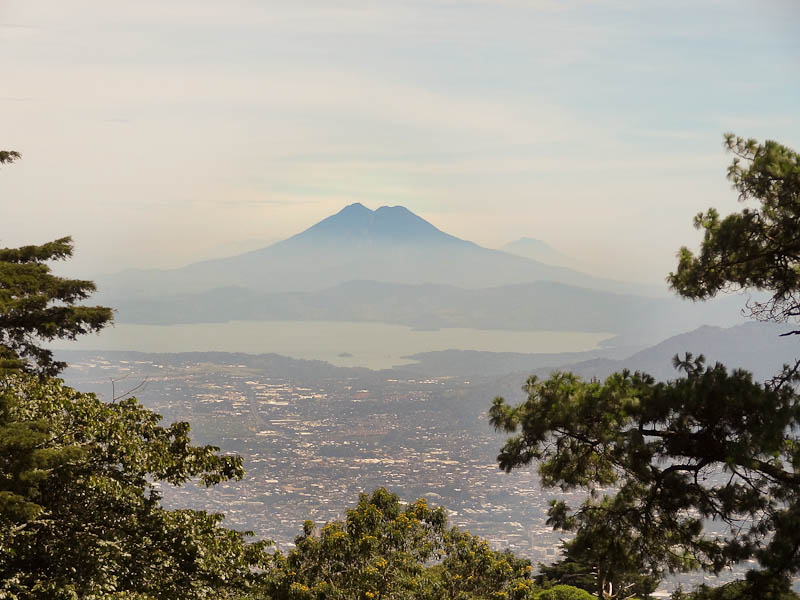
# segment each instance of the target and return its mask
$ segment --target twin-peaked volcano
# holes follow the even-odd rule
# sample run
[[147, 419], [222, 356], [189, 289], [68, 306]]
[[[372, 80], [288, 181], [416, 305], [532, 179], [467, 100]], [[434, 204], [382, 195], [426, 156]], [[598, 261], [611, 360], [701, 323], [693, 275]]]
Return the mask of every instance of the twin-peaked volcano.
[[570, 269], [548, 265], [523, 257], [485, 248], [448, 234], [402, 206], [383, 206], [373, 211], [357, 202], [292, 237], [265, 248], [236, 256], [197, 263], [169, 271], [129, 271], [100, 281], [106, 298], [125, 298], [201, 292], [233, 285], [263, 293], [322, 290], [347, 281], [360, 280], [409, 284], [433, 283], [453, 285], [466, 288], [480, 288], [538, 281], [550, 281], [609, 291], [642, 292], [642, 287], [596, 278]]
[[321, 221], [304, 231], [278, 244], [284, 246], [301, 246], [305, 244], [352, 244], [356, 246], [422, 244], [460, 244], [469, 243], [443, 232], [427, 221], [401, 206], [383, 206], [373, 211], [358, 202], [345, 207], [339, 212]]

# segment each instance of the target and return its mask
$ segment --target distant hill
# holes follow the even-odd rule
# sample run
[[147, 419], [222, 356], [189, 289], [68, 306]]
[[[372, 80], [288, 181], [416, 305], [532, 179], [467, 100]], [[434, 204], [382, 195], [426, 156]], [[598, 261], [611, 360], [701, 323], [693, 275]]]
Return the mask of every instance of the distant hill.
[[368, 321], [400, 324], [422, 329], [453, 327], [487, 329], [602, 332], [622, 337], [617, 344], [648, 344], [663, 339], [676, 331], [687, 330], [703, 324], [729, 325], [740, 321], [739, 310], [743, 300], [738, 297], [725, 297], [710, 303], [693, 303], [675, 298], [652, 298], [626, 294], [617, 294], [545, 281], [474, 290], [439, 284], [410, 285], [367, 281], [352, 281], [317, 292], [293, 292], [265, 294], [242, 288], [221, 288], [197, 294], [177, 295], [151, 299], [134, 298], [119, 300], [116, 321], [151, 324], [222, 322], [233, 320], [291, 320]]
[[501, 248], [502, 251], [515, 255], [531, 259], [549, 265], [575, 268], [577, 262], [568, 256], [557, 250], [541, 240], [528, 237], [524, 237], [508, 243]]
[[227, 258], [204, 261], [173, 270], [129, 270], [115, 275], [98, 278], [100, 300], [116, 306], [120, 300], [202, 292], [234, 286], [260, 293], [306, 292], [323, 290], [351, 280], [363, 280], [409, 284], [435, 283], [470, 288], [481, 288], [539, 281], [549, 281], [607, 291], [653, 295], [666, 295], [666, 289], [602, 279], [573, 270], [486, 248], [448, 234], [401, 206], [385, 206], [373, 211], [357, 202], [292, 237], [265, 248]]
[[[752, 372], [757, 380], [763, 381], [775, 375], [783, 364], [793, 364], [800, 356], [800, 340], [795, 336], [780, 337], [781, 333], [791, 330], [791, 326], [769, 323], [749, 322], [737, 326], [725, 328], [705, 326], [671, 337], [644, 349], [608, 348], [579, 352], [553, 353], [503, 353], [466, 350], [450, 350], [419, 353], [409, 357], [418, 362], [393, 368], [395, 373], [486, 378], [493, 385], [504, 385], [517, 392], [527, 376], [531, 374], [546, 377], [556, 370], [568, 370], [586, 378], [602, 378], [622, 369], [645, 371], [660, 380], [673, 379], [679, 375], [672, 366], [672, 357], [690, 352], [695, 356], [703, 354], [710, 365], [719, 362], [730, 368], [743, 368]], [[320, 380], [335, 376], [374, 376], [383, 381], [388, 371], [371, 371], [365, 368], [337, 367], [322, 361], [310, 361], [272, 354], [256, 354], [212, 352], [188, 352], [168, 355], [195, 364], [199, 362], [217, 362], [249, 365], [280, 376], [313, 376]], [[127, 351], [93, 351], [57, 350], [57, 358], [72, 363], [93, 356], [110, 356], [135, 361], [148, 357], [147, 353]], [[486, 398], [500, 391], [489, 388]]]
[[753, 373], [757, 380], [765, 380], [777, 374], [783, 364], [793, 364], [800, 356], [800, 340], [795, 336], [781, 337], [780, 334], [793, 329], [790, 325], [769, 323], [750, 322], [738, 326], [727, 328], [704, 326], [689, 332], [671, 337], [656, 345], [638, 352], [629, 357], [607, 365], [576, 364], [576, 370], [586, 376], [603, 376], [621, 368], [644, 371], [661, 380], [674, 379], [678, 375], [672, 365], [672, 357], [690, 352], [695, 356], [703, 354], [709, 364], [722, 363], [730, 369], [743, 368]]
[[545, 377], [555, 370], [568, 370], [587, 378], [595, 377], [603, 378], [624, 368], [646, 372], [661, 380], [675, 379], [679, 374], [672, 365], [672, 357], [690, 352], [695, 356], [703, 354], [709, 364], [720, 362], [730, 369], [743, 368], [752, 372], [757, 380], [763, 381], [777, 374], [783, 364], [793, 364], [800, 356], [800, 340], [795, 336], [781, 337], [781, 333], [791, 330], [791, 326], [769, 323], [750, 322], [727, 328], [704, 326], [666, 339], [657, 344], [624, 357], [622, 348], [573, 353], [542, 354], [499, 353], [453, 350], [423, 353], [412, 356], [419, 363], [403, 367], [428, 374], [469, 376], [490, 375], [508, 375], [510, 381], [521, 383], [529, 373]]

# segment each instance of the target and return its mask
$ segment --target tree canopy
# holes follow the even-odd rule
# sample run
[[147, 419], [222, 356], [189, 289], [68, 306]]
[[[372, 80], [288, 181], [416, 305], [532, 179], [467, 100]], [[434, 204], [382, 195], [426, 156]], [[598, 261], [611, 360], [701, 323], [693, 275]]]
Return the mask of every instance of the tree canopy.
[[161, 505], [157, 482], [178, 485], [193, 477], [209, 485], [244, 475], [241, 457], [219, 455], [217, 447], [190, 445], [188, 424], [179, 422], [163, 428], [159, 423], [160, 417], [131, 399], [105, 404], [91, 394], [83, 394], [65, 386], [60, 380], [21, 373], [0, 376], [0, 591], [15, 599], [112, 597], [116, 594], [137, 593], [143, 598], [216, 597], [247, 589], [256, 577], [251, 567], [266, 567], [269, 559], [265, 543], [246, 543], [246, 534], [219, 527], [222, 515], [186, 510], [167, 511]]
[[[587, 490], [589, 497], [576, 511], [560, 502], [551, 505], [549, 524], [576, 534], [566, 545], [566, 558], [543, 573], [591, 588], [598, 597], [624, 597], [632, 591], [643, 594], [668, 572], [704, 569], [715, 573], [747, 559], [759, 565], [748, 573], [747, 581], [730, 588], [745, 597], [777, 598], [788, 593], [789, 578], [800, 571], [800, 398], [797, 393], [799, 362], [766, 383], [756, 382], [746, 370], [729, 371], [721, 364], [706, 366], [704, 358], [687, 355], [673, 362], [682, 375], [669, 382], [657, 382], [647, 374], [624, 371], [600, 381], [584, 381], [571, 373], [555, 373], [544, 382], [533, 377], [526, 383], [527, 400], [513, 407], [497, 397], [490, 411], [491, 423], [511, 435], [498, 456], [499, 465], [507, 471], [536, 462], [544, 485]], [[800, 316], [800, 156], [776, 142], [759, 143], [726, 134], [726, 147], [736, 155], [727, 173], [742, 200], [761, 203], [721, 219], [713, 208], [695, 217], [695, 225], [705, 231], [699, 254], [682, 247], [677, 269], [667, 280], [680, 295], [699, 301], [729, 289], [751, 288], [772, 293], [768, 303], [749, 303], [751, 314], [761, 320], [788, 321]]]
[[19, 372], [0, 375], [0, 596], [19, 600], [77, 598], [159, 599], [188, 598], [243, 598], [270, 600], [374, 599], [417, 600], [533, 600], [541, 589], [532, 581], [530, 563], [507, 552], [493, 551], [485, 540], [448, 526], [445, 510], [421, 500], [406, 504], [383, 488], [362, 496], [344, 520], [318, 525], [306, 522], [293, 550], [285, 554], [271, 549], [269, 542], [248, 540], [250, 533], [227, 529], [221, 525], [222, 515], [193, 510], [166, 510], [161, 504], [158, 484], [179, 485], [192, 478], [210, 485], [244, 475], [241, 457], [220, 455], [216, 447], [191, 445], [188, 423], [160, 424], [160, 417], [131, 398], [109, 403], [67, 387], [58, 379]]
[[767, 302], [751, 302], [748, 306], [751, 315], [756, 319], [784, 322], [800, 316], [800, 154], [774, 141], [767, 141], [762, 144], [753, 139], [744, 139], [728, 133], [725, 137], [726, 148], [736, 156], [728, 170], [728, 177], [742, 202], [757, 201], [759, 206], [749, 206], [724, 218], [713, 207], [695, 216], [694, 225], [705, 234], [698, 254], [685, 247], [680, 248], [677, 270], [669, 275], [668, 282], [680, 295], [693, 299], [706, 299], [726, 290], [747, 288], [769, 291], [772, 295]]
[[63, 362], [54, 360], [52, 352], [41, 344], [56, 339], [74, 339], [80, 335], [98, 331], [111, 322], [113, 314], [110, 308], [77, 304], [89, 297], [96, 289], [93, 282], [59, 277], [52, 274], [46, 261], [69, 259], [74, 249], [71, 238], [65, 237], [42, 245], [0, 249], [0, 369], [20, 369], [54, 376], [66, 366]]
[[[97, 290], [93, 282], [58, 277], [52, 274], [47, 262], [63, 260], [72, 256], [73, 246], [71, 237], [64, 237], [45, 244], [0, 249], [0, 373], [7, 370], [37, 371], [45, 375], [55, 375], [65, 367], [65, 363], [53, 359], [52, 351], [41, 345], [59, 338], [74, 340], [79, 335], [98, 331], [111, 322], [113, 315], [111, 308], [78, 304]], [[0, 164], [12, 163], [22, 156], [17, 152], [2, 150], [0, 154]]]
[[293, 550], [276, 558], [277, 569], [271, 576], [265, 590], [267, 597], [282, 600], [362, 599], [431, 600], [532, 600], [538, 590], [530, 576], [530, 563], [509, 553], [492, 550], [485, 540], [448, 526], [444, 508], [430, 506], [423, 498], [405, 505], [398, 496], [381, 488], [370, 494], [361, 494], [357, 506], [347, 511], [346, 519], [329, 522], [318, 528], [311, 520], [306, 522]]
[[441, 557], [446, 529], [446, 516], [443, 508], [430, 508], [423, 499], [403, 508], [398, 497], [380, 488], [370, 495], [362, 494], [356, 508], [347, 511], [346, 521], [331, 521], [318, 530], [313, 522], [307, 521], [303, 528], [303, 534], [295, 540], [296, 548], [289, 553], [286, 564], [291, 575], [284, 584], [295, 596], [308, 598], [347, 597], [364, 594], [369, 598], [394, 597], [417, 590], [425, 563]]
[[[553, 503], [549, 513], [553, 526], [577, 532], [576, 538], [568, 545], [569, 557], [594, 567], [598, 595], [606, 587], [624, 590], [642, 574], [650, 574], [657, 582], [664, 573], [702, 568], [714, 572], [746, 559], [757, 558], [768, 577], [783, 578], [800, 569], [800, 479], [794, 470], [800, 463], [800, 446], [792, 433], [800, 424], [800, 404], [790, 385], [775, 389], [753, 381], [749, 373], [739, 370], [729, 373], [722, 364], [707, 368], [700, 358], [679, 363], [686, 376], [661, 384], [644, 374], [624, 372], [613, 375], [603, 382], [585, 381], [570, 373], [557, 373], [544, 382], [532, 377], [527, 384], [528, 400], [514, 407], [497, 398], [491, 411], [492, 424], [499, 429], [516, 434], [505, 443], [497, 460], [506, 471], [537, 461], [543, 485], [586, 490], [592, 495], [575, 513], [563, 503]], [[714, 536], [701, 535], [711, 526]]]
[[0, 150], [0, 164], [6, 164], [11, 163], [20, 158], [21, 158], [21, 154], [16, 151]]

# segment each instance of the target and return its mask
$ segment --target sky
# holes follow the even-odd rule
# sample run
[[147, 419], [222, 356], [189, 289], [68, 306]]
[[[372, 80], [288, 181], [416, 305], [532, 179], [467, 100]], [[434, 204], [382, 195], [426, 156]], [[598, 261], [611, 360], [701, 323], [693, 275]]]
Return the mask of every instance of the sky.
[[494, 249], [523, 236], [542, 239], [595, 275], [662, 284], [681, 244], [696, 245], [699, 234], [691, 228], [692, 215], [713, 205], [724, 214], [741, 208], [724, 174], [731, 157], [723, 151], [722, 133], [777, 140], [800, 151], [800, 3], [793, 0], [609, 0], [249, 1], [0, 0], [0, 148], [21, 151], [24, 160], [0, 169], [0, 246], [18, 246], [73, 235], [76, 257], [58, 272], [89, 277], [130, 268], [167, 268], [262, 247], [300, 231], [355, 201], [369, 206], [403, 205], [449, 233]]

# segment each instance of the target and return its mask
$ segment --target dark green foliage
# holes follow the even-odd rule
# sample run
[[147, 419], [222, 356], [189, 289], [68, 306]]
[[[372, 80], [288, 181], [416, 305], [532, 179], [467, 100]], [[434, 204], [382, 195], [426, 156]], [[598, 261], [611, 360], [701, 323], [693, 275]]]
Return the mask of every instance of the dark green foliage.
[[346, 520], [329, 522], [319, 530], [310, 520], [304, 524], [304, 533], [295, 540], [296, 547], [286, 558], [286, 577], [280, 587], [287, 598], [306, 598], [395, 597], [413, 592], [418, 586], [426, 563], [441, 557], [446, 529], [446, 516], [442, 508], [431, 509], [423, 499], [404, 507], [396, 496], [380, 488], [370, 495], [362, 494], [356, 508], [348, 510]]
[[4, 389], [0, 396], [0, 471], [2, 478], [0, 485], [0, 514], [6, 523], [16, 525], [26, 523], [35, 519], [44, 509], [36, 503], [40, 496], [39, 486], [51, 470], [61, 468], [84, 458], [86, 452], [78, 445], [64, 445], [59, 448], [49, 447], [52, 430], [46, 419], [42, 418], [19, 420], [16, 416], [21, 410], [20, 404], [23, 400]]
[[692, 593], [685, 594], [679, 591], [671, 596], [671, 600], [798, 600], [799, 596], [791, 591], [787, 582], [780, 580], [774, 581], [763, 578], [753, 578], [745, 581], [735, 581], [719, 587], [709, 587], [704, 584]]
[[20, 153], [14, 151], [0, 150], [0, 164], [7, 164], [13, 162], [21, 157]]
[[[134, 398], [108, 403], [66, 387], [60, 380], [49, 377], [63, 368], [40, 343], [100, 330], [112, 317], [111, 309], [78, 305], [96, 288], [92, 282], [54, 277], [45, 261], [66, 259], [73, 253], [70, 237], [42, 245], [0, 250], [0, 597], [18, 600], [74, 598], [162, 599], [171, 598], [241, 598], [272, 563], [265, 542], [246, 543], [246, 534], [219, 527], [223, 516], [188, 510], [169, 511], [162, 509], [156, 483], [179, 485], [193, 478], [210, 485], [244, 475], [240, 457], [219, 455], [217, 447], [190, 445], [188, 423], [160, 426], [160, 416], [142, 407]], [[12, 162], [19, 154], [3, 151], [0, 163]]]
[[[545, 569], [541, 578], [578, 583], [602, 597], [611, 593], [623, 598], [628, 590], [645, 595], [665, 572], [701, 568], [713, 572], [750, 558], [760, 566], [749, 573], [747, 582], [697, 598], [722, 598], [745, 587], [752, 598], [782, 598], [790, 576], [800, 571], [800, 440], [796, 437], [800, 424], [799, 361], [766, 384], [757, 384], [745, 370], [729, 372], [720, 364], [706, 368], [702, 357], [694, 361], [689, 353], [684, 360], [675, 359], [675, 366], [686, 375], [668, 383], [657, 383], [648, 375], [623, 371], [602, 382], [584, 382], [570, 373], [556, 373], [543, 383], [532, 377], [527, 383], [528, 401], [511, 407], [498, 397], [490, 412], [494, 426], [511, 434], [497, 460], [508, 471], [536, 460], [544, 484], [589, 490], [590, 496], [575, 513], [563, 503], [553, 503], [549, 513], [552, 526], [576, 532], [563, 561]], [[753, 288], [772, 292], [769, 302], [749, 304], [752, 315], [761, 320], [787, 321], [800, 316], [800, 155], [776, 142], [759, 143], [726, 135], [726, 147], [737, 156], [727, 173], [742, 201], [757, 200], [761, 205], [721, 219], [714, 208], [697, 216], [694, 223], [706, 233], [698, 256], [682, 247], [676, 272], [669, 275], [670, 284], [681, 296], [702, 300], [728, 289]]]
[[180, 484], [193, 477], [209, 485], [244, 474], [240, 457], [220, 456], [216, 448], [191, 446], [185, 422], [161, 427], [158, 416], [131, 399], [105, 404], [90, 394], [76, 392], [58, 381], [21, 373], [4, 375], [0, 381], [0, 499], [0, 593], [21, 599], [35, 598], [112, 597], [119, 592], [132, 592], [154, 598], [231, 597], [249, 588], [256, 577], [251, 567], [267, 567], [270, 559], [263, 543], [247, 544], [244, 534], [219, 527], [222, 516], [198, 511], [167, 511], [161, 508], [154, 482]]
[[[604, 594], [607, 598], [647, 597], [657, 588], [660, 578], [653, 574], [653, 563], [639, 554], [637, 544], [639, 537], [635, 532], [625, 530], [630, 525], [621, 518], [619, 496], [614, 498], [605, 497], [600, 501], [585, 504], [576, 514], [571, 514], [564, 503], [551, 502], [548, 525], [567, 531], [576, 531], [575, 537], [562, 545], [566, 557], [555, 564], [543, 567], [536, 581], [542, 583], [553, 582], [566, 583], [596, 594]], [[654, 573], [660, 572], [657, 566]]]
[[556, 585], [554, 587], [541, 591], [534, 595], [534, 600], [592, 600], [594, 597], [586, 591], [572, 586], [564, 585]]
[[[593, 564], [600, 582], [612, 582], [617, 590], [633, 582], [632, 574], [648, 574], [658, 579], [664, 571], [681, 571], [699, 567], [716, 573], [728, 565], [755, 557], [770, 578], [780, 580], [800, 569], [800, 477], [794, 471], [800, 463], [800, 445], [794, 434], [800, 424], [800, 403], [791, 386], [771, 387], [753, 382], [750, 374], [738, 370], [730, 373], [720, 364], [706, 368], [701, 359], [676, 364], [686, 375], [670, 383], [657, 383], [647, 375], [624, 372], [610, 376], [605, 382], [585, 382], [570, 373], [557, 373], [543, 383], [532, 377], [527, 384], [528, 401], [511, 407], [498, 397], [490, 413], [495, 428], [516, 434], [507, 441], [497, 460], [506, 471], [537, 461], [544, 485], [587, 489], [592, 495], [575, 514], [562, 503], [554, 503], [549, 514], [554, 527], [578, 532], [567, 556], [582, 564]], [[721, 529], [716, 538], [702, 535], [707, 519]], [[607, 486], [618, 489], [614, 496], [601, 496]]]
[[438, 598], [466, 600], [484, 598], [491, 598], [499, 600], [520, 600], [531, 598], [537, 587], [530, 578], [531, 568], [529, 561], [517, 557], [509, 551], [500, 552], [491, 549], [487, 541], [481, 538], [454, 528], [448, 532], [445, 545], [446, 551], [445, 558], [440, 565], [429, 570], [433, 583], [429, 597], [433, 600]]
[[0, 370], [20, 369], [54, 375], [65, 367], [65, 363], [53, 360], [51, 351], [41, 346], [42, 342], [57, 339], [75, 339], [78, 335], [98, 331], [111, 321], [113, 315], [110, 308], [77, 304], [96, 290], [92, 281], [66, 279], [52, 275], [46, 261], [62, 260], [71, 256], [73, 250], [71, 238], [66, 237], [43, 245], [0, 249]]
[[538, 572], [535, 578], [537, 584], [546, 587], [558, 584], [567, 584], [588, 591], [594, 592], [597, 588], [596, 568], [591, 564], [594, 560], [590, 560], [588, 564], [580, 563], [567, 549], [565, 553], [567, 556], [549, 565], [539, 563]]
[[[96, 306], [92, 307], [76, 304], [86, 299], [96, 290], [94, 282], [62, 278], [52, 275], [46, 262], [70, 258], [73, 250], [71, 237], [65, 237], [42, 245], [0, 249], [0, 374], [12, 370], [36, 371], [46, 375], [55, 375], [65, 367], [65, 363], [53, 360], [51, 351], [42, 347], [41, 343], [59, 339], [75, 339], [78, 335], [98, 331], [112, 320], [113, 314], [110, 308]], [[17, 151], [0, 151], [0, 164], [11, 163], [22, 157]]]
[[301, 600], [344, 599], [447, 600], [530, 600], [535, 589], [528, 562], [506, 552], [492, 551], [485, 540], [454, 528], [448, 529], [444, 509], [430, 507], [423, 498], [407, 505], [385, 489], [379, 489], [371, 494], [361, 494], [357, 507], [348, 511], [345, 521], [333, 521], [319, 528], [312, 522], [305, 522], [303, 534], [295, 540], [296, 547], [286, 557], [275, 555], [276, 568], [269, 575], [262, 591], [267, 598]]
[[752, 139], [747, 140], [728, 134], [725, 138], [727, 149], [736, 156], [728, 171], [728, 176], [742, 201], [756, 200], [761, 204], [754, 208], [748, 207], [721, 220], [718, 212], [712, 208], [695, 216], [695, 227], [704, 230], [704, 238], [697, 256], [685, 247], [680, 249], [678, 269], [669, 275], [668, 282], [682, 296], [694, 299], [705, 299], [727, 289], [750, 288], [772, 292], [772, 296], [767, 303], [751, 302], [748, 307], [756, 319], [783, 322], [800, 316], [800, 154], [771, 140], [761, 144]]

